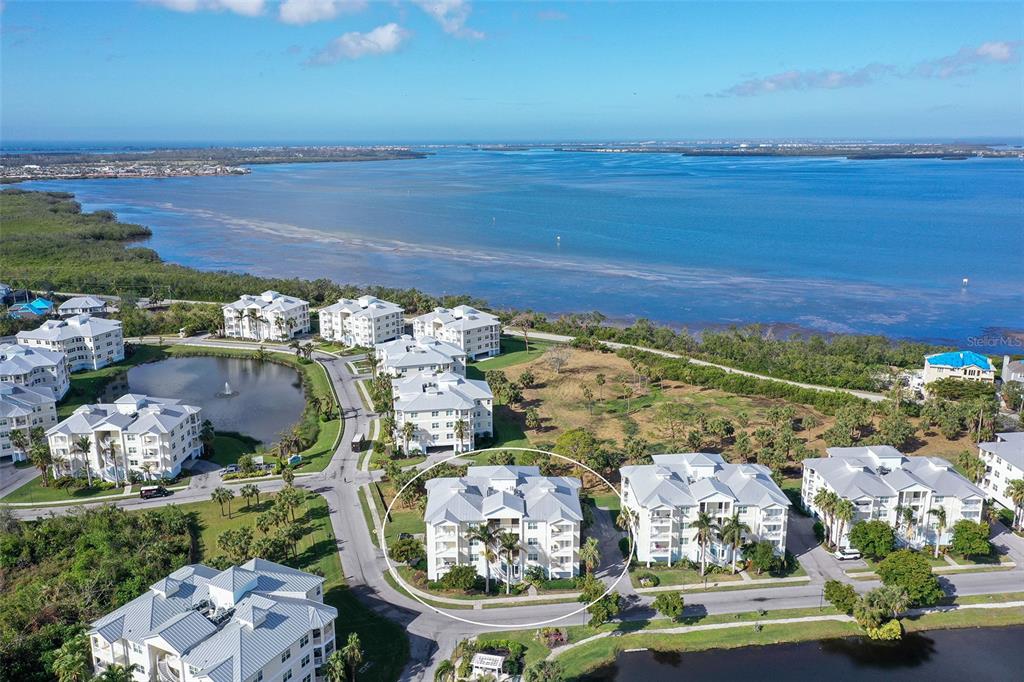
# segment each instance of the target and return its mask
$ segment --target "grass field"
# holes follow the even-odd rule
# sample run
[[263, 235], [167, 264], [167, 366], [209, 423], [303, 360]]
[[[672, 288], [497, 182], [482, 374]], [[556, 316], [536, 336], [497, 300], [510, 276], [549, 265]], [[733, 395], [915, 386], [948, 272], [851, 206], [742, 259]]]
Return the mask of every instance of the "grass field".
[[123, 493], [124, 485], [107, 489], [91, 488], [83, 488], [75, 490], [54, 487], [52, 479], [49, 487], [42, 486], [42, 477], [40, 476], [29, 481], [0, 499], [0, 503], [21, 503], [66, 501], [86, 501], [93, 498]]
[[[350, 632], [358, 632], [369, 665], [365, 671], [360, 671], [360, 681], [391, 682], [397, 679], [408, 657], [408, 640], [400, 626], [375, 614], [358, 601], [353, 593], [346, 587], [325, 500], [317, 494], [308, 493], [302, 511], [301, 522], [307, 532], [298, 543], [298, 556], [286, 563], [297, 568], [317, 573], [325, 578], [324, 601], [340, 610], [335, 626], [337, 641], [344, 642]], [[199, 560], [217, 555], [216, 537], [226, 529], [253, 525], [257, 514], [269, 507], [273, 496], [261, 496], [261, 502], [246, 509], [242, 499], [233, 500], [231, 517], [222, 514], [219, 506], [213, 501], [180, 505], [183, 511], [195, 513], [200, 524]]]
[[555, 344], [548, 342], [531, 340], [529, 353], [526, 349], [526, 345], [523, 339], [517, 337], [502, 335], [500, 341], [501, 355], [496, 357], [470, 363], [467, 367], [467, 378], [474, 379], [483, 379], [486, 371], [509, 368], [538, 360], [548, 348]]

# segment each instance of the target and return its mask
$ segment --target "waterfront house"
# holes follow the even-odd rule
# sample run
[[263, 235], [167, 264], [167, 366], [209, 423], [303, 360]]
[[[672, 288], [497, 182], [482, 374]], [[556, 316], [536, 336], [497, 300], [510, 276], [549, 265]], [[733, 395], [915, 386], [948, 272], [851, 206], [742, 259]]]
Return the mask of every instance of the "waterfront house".
[[44, 386], [52, 389], [57, 399], [62, 399], [69, 389], [70, 383], [67, 356], [62, 352], [13, 344], [0, 344], [0, 381], [28, 387]]
[[[175, 478], [184, 464], [201, 456], [203, 449], [201, 438], [201, 408], [182, 404], [177, 400], [134, 394], [127, 394], [112, 402], [80, 406], [68, 417], [47, 431], [52, 458], [57, 469], [84, 478], [86, 465], [92, 474], [108, 481], [125, 480], [125, 469], [143, 479]], [[88, 440], [88, 449], [83, 452], [78, 445], [78, 440], [83, 437]]]
[[429, 336], [423, 336], [418, 339], [403, 334], [399, 339], [377, 345], [375, 349], [377, 364], [377, 372], [395, 377], [402, 377], [418, 373], [441, 373], [450, 372], [462, 376], [466, 375], [466, 353], [455, 345], [441, 341]]
[[941, 506], [946, 513], [946, 525], [938, 539], [941, 545], [950, 542], [952, 526], [960, 519], [980, 522], [985, 492], [958, 473], [950, 462], [944, 459], [924, 456], [909, 457], [889, 445], [859, 447], [835, 447], [827, 449], [828, 457], [804, 459], [801, 492], [803, 506], [821, 520], [825, 516], [813, 501], [819, 491], [824, 489], [854, 503], [855, 515], [851, 521], [844, 524], [837, 543], [839, 547], [849, 548], [849, 530], [857, 521], [882, 519], [894, 527], [901, 544], [917, 548], [934, 543], [938, 532], [936, 516], [930, 512]]
[[310, 329], [309, 307], [306, 301], [269, 290], [257, 295], [244, 295], [237, 300], [223, 306], [225, 336], [235, 338], [251, 339], [257, 341], [286, 341], [298, 335], [308, 333]]
[[353, 346], [370, 347], [396, 338], [402, 334], [404, 327], [404, 309], [396, 304], [367, 295], [354, 300], [342, 298], [336, 303], [319, 310], [320, 336], [326, 340]]
[[[451, 449], [458, 453], [475, 450], [477, 438], [489, 438], [493, 432], [493, 394], [486, 381], [469, 379], [450, 372], [440, 374], [422, 373], [394, 379], [392, 385], [396, 428], [395, 442], [406, 445], [409, 451], [416, 450], [424, 453], [434, 449]], [[412, 423], [412, 437], [406, 442], [404, 432], [406, 423]], [[463, 424], [460, 435], [459, 421]]]
[[1013, 510], [1016, 506], [1008, 494], [1008, 485], [1011, 481], [1024, 478], [1024, 432], [1005, 432], [996, 434], [996, 440], [992, 442], [978, 443], [979, 455], [985, 463], [986, 469], [979, 486], [990, 498], [994, 499], [1007, 508]]
[[461, 305], [451, 309], [439, 308], [413, 319], [413, 327], [414, 337], [418, 339], [428, 336], [455, 345], [464, 351], [470, 359], [476, 359], [500, 355], [500, 322], [496, 316], [465, 305]]
[[53, 303], [45, 298], [38, 297], [31, 301], [23, 303], [16, 303], [10, 306], [8, 313], [10, 317], [17, 319], [26, 319], [47, 317], [53, 312]]
[[142, 595], [91, 623], [88, 631], [93, 667], [100, 674], [113, 665], [137, 665], [131, 677], [137, 682], [320, 682], [325, 678], [316, 672], [335, 649], [335, 622], [338, 610], [323, 603], [324, 578], [258, 558], [220, 571], [201, 564], [185, 565], [149, 587]]
[[[481, 576], [486, 576], [489, 562], [491, 576], [514, 583], [519, 581], [532, 566], [540, 567], [548, 579], [567, 578], [578, 574], [581, 523], [583, 519], [579, 498], [580, 480], [574, 477], [544, 477], [537, 466], [469, 466], [466, 476], [458, 478], [437, 478], [427, 481], [427, 502], [425, 514], [428, 563], [427, 574], [431, 580], [438, 580], [454, 565], [473, 565]], [[510, 562], [496, 547], [488, 548], [495, 553], [489, 561], [484, 547], [477, 541], [468, 540], [472, 528], [483, 525], [490, 526], [495, 533], [506, 532], [519, 538], [519, 550]]]
[[31, 429], [37, 427], [48, 429], [57, 422], [56, 397], [52, 389], [46, 386], [29, 386], [0, 381], [0, 464], [27, 460], [26, 452], [14, 447], [11, 435], [16, 431], [22, 431], [28, 436]]
[[124, 359], [124, 344], [121, 322], [84, 314], [70, 317], [63, 320], [48, 320], [35, 330], [18, 332], [17, 339], [19, 344], [34, 349], [42, 349], [63, 353], [67, 356], [68, 371], [95, 370]]
[[988, 357], [971, 351], [953, 351], [926, 356], [924, 368], [924, 383], [927, 391], [927, 384], [940, 379], [950, 378], [993, 383], [995, 378], [994, 368]]
[[[634, 539], [637, 560], [648, 565], [655, 563], [672, 564], [681, 559], [701, 561], [701, 549], [694, 524], [700, 513], [706, 513], [719, 528], [735, 514], [751, 529], [744, 536], [744, 542], [769, 541], [779, 556], [785, 553], [790, 501], [772, 479], [770, 470], [761, 464], [728, 464], [720, 455], [707, 453], [654, 454], [653, 464], [628, 466], [620, 468], [622, 502], [633, 514], [636, 523]], [[707, 546], [707, 562], [723, 565], [730, 563], [733, 557], [733, 548], [716, 537]]]

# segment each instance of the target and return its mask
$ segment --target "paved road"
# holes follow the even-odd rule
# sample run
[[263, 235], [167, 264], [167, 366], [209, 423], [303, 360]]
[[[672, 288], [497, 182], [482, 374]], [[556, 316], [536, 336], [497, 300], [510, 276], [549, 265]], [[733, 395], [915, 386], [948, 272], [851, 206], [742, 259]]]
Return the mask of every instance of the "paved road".
[[[693, 364], [717, 368], [729, 373], [738, 374], [755, 378], [773, 381], [818, 391], [847, 393], [872, 402], [879, 402], [885, 399], [884, 395], [874, 392], [810, 384], [768, 376], [747, 371], [682, 355], [668, 351], [608, 341], [600, 341], [606, 346], [616, 350], [624, 348], [630, 348], [666, 357], [684, 359]], [[551, 341], [558, 343], [567, 343], [572, 341], [574, 337], [563, 335], [531, 331], [529, 335], [531, 339]], [[522, 337], [524, 333], [520, 330], [505, 327], [502, 332], [509, 335]]]
[[[359, 454], [352, 451], [349, 437], [345, 437], [324, 472], [296, 477], [296, 485], [322, 495], [326, 499], [346, 581], [353, 593], [371, 609], [401, 624], [409, 635], [411, 655], [401, 679], [431, 681], [435, 665], [449, 656], [459, 640], [482, 633], [519, 628], [534, 628], [547, 621], [564, 625], [583, 624], [587, 619], [581, 604], [543, 604], [482, 610], [453, 610], [444, 614], [395, 590], [383, 578], [385, 563], [381, 551], [372, 544], [356, 491], [369, 480], [369, 474], [358, 469]], [[846, 579], [839, 564], [814, 542], [811, 520], [794, 514], [790, 521], [790, 548], [806, 568], [811, 579], [807, 584], [704, 593], [695, 591], [686, 595], [691, 613], [732, 613], [763, 609], [772, 610], [814, 607], [822, 601], [822, 581], [831, 577]], [[1024, 590], [1024, 540], [1005, 533], [996, 533], [994, 541], [1005, 548], [1018, 563], [1017, 570], [954, 575], [941, 578], [950, 592], [963, 595]], [[359, 432], [369, 433], [372, 416], [363, 406], [356, 384], [358, 377], [350, 373], [345, 363], [353, 359], [317, 352], [314, 357], [326, 368], [342, 406], [346, 436]], [[617, 537], [606, 515], [599, 514], [594, 527], [601, 545], [604, 562], [599, 572], [611, 581], [612, 556], [618, 558]], [[115, 502], [118, 506], [134, 509], [209, 499], [209, 488], [197, 486], [164, 499], [146, 500], [132, 498]], [[616, 589], [632, 598], [621, 618], [631, 620], [652, 619], [651, 596], [636, 596], [627, 585], [620, 583]], [[15, 510], [17, 517], [29, 518], [76, 509], [83, 505], [70, 505], [53, 508]], [[224, 347], [222, 343], [193, 339], [175, 340], [175, 343]], [[259, 484], [262, 490], [273, 491], [284, 485], [279, 479]], [[870, 589], [876, 583], [862, 581], [853, 583], [860, 590]]]

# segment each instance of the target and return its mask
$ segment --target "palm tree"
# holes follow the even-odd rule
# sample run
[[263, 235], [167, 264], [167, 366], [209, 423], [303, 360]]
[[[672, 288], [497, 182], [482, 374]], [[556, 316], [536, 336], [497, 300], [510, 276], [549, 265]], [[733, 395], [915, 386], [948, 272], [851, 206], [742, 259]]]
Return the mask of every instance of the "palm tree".
[[327, 678], [327, 682], [346, 682], [347, 676], [347, 668], [345, 660], [340, 651], [335, 651], [328, 657], [324, 666], [324, 674]]
[[467, 533], [467, 539], [470, 543], [479, 542], [485, 559], [485, 592], [489, 594], [490, 576], [490, 558], [493, 554], [491, 549], [496, 540], [496, 535], [491, 527], [486, 524], [470, 526]]
[[243, 486], [240, 490], [240, 496], [246, 500], [246, 507], [248, 510], [250, 503], [250, 499], [255, 498], [257, 506], [259, 503], [259, 488], [254, 484], [250, 483]]
[[294, 481], [295, 475], [293, 468], [290, 466], [285, 466], [282, 470], [282, 478], [287, 487], [291, 487]]
[[349, 634], [346, 645], [339, 650], [347, 663], [351, 674], [350, 678], [352, 682], [355, 682], [357, 669], [364, 659], [364, 655], [359, 637], [357, 633], [353, 632]]
[[1016, 479], [1011, 481], [1007, 484], [1006, 493], [1009, 498], [1014, 504], [1014, 526], [1019, 529], [1021, 526], [1021, 519], [1024, 514], [1024, 479]]
[[403, 439], [405, 456], [409, 456], [409, 441], [416, 435], [416, 427], [414, 423], [410, 421], [405, 421], [401, 428], [401, 432]]
[[15, 429], [10, 432], [10, 441], [12, 446], [21, 452], [23, 458], [27, 458], [27, 451], [30, 444], [28, 433], [23, 429]]
[[902, 508], [901, 514], [905, 523], [906, 521], [907, 530], [906, 534], [908, 541], [914, 538], [915, 530], [915, 521], [914, 510], [908, 506]]
[[55, 653], [52, 665], [52, 669], [59, 682], [84, 682], [89, 679], [90, 657], [90, 647], [88, 638], [83, 632], [65, 641]]
[[520, 313], [510, 321], [510, 326], [516, 326], [520, 327], [523, 333], [526, 354], [528, 356], [530, 351], [529, 346], [529, 341], [528, 330], [534, 326], [534, 316], [530, 313]]
[[73, 442], [73, 450], [82, 454], [88, 485], [92, 487], [91, 472], [91, 468], [89, 460], [89, 453], [91, 449], [91, 439], [87, 435], [82, 435], [75, 438]]
[[208, 457], [213, 451], [213, 446], [216, 436], [215, 428], [212, 422], [208, 419], [203, 421], [200, 432], [200, 439], [203, 445], [204, 452]]
[[125, 666], [116, 664], [109, 666], [97, 679], [98, 682], [134, 682], [134, 672], [142, 669], [136, 664], [132, 663]]
[[302, 343], [298, 339], [294, 339], [287, 345], [294, 350], [296, 359], [299, 359], [302, 355]]
[[230, 503], [234, 496], [232, 491], [223, 487], [216, 487], [211, 495], [211, 499], [219, 504], [222, 516], [224, 516], [224, 508], [225, 502], [228, 506], [228, 515], [230, 519]]
[[941, 536], [946, 527], [947, 521], [947, 516], [946, 511], [942, 505], [929, 510], [929, 514], [934, 515], [936, 522], [936, 532], [934, 546], [934, 557], [937, 559], [939, 555], [939, 548]]
[[454, 425], [454, 436], [458, 439], [460, 446], [460, 451], [465, 451], [465, 447], [464, 442], [468, 432], [468, 422], [463, 419], [458, 419]]
[[50, 467], [53, 463], [53, 459], [48, 444], [42, 441], [36, 441], [31, 444], [28, 455], [30, 460], [34, 466], [40, 470], [42, 478], [42, 486], [48, 487], [48, 478], [47, 474]]
[[451, 682], [453, 675], [454, 667], [449, 658], [440, 661], [435, 669], [434, 676], [434, 682]]
[[590, 575], [600, 562], [600, 556], [598, 540], [593, 537], [589, 537], [580, 548], [579, 552], [580, 560], [583, 564], [586, 570], [587, 575]]
[[832, 534], [832, 514], [839, 499], [835, 492], [822, 488], [814, 495], [813, 503], [818, 509], [822, 515], [828, 529], [827, 538], [831, 538]]
[[288, 486], [279, 492], [275, 502], [287, 511], [292, 521], [295, 521], [295, 510], [303, 503], [303, 496], [295, 487]]
[[143, 471], [145, 480], [149, 481], [151, 478], [152, 470], [154, 466], [152, 462], [144, 462], [141, 466]]
[[856, 508], [852, 501], [845, 499], [839, 499], [835, 505], [833, 513], [836, 523], [836, 533], [833, 544], [838, 547], [842, 536], [848, 524], [852, 522], [856, 514]]
[[622, 506], [615, 520], [615, 525], [622, 530], [628, 532], [636, 526], [637, 516], [636, 512], [630, 507]]
[[506, 594], [510, 594], [513, 561], [514, 557], [518, 557], [520, 550], [520, 540], [518, 536], [509, 532], [501, 532], [497, 537], [497, 543], [500, 551], [505, 557], [507, 566], [506, 573]]
[[749, 525], [740, 521], [738, 512], [724, 522], [720, 531], [720, 538], [729, 545], [732, 551], [731, 560], [731, 573], [736, 574], [736, 560], [739, 548], [743, 541], [743, 535], [751, 532]]
[[696, 537], [700, 548], [701, 564], [701, 575], [706, 574], [707, 545], [712, 541], [716, 533], [716, 525], [712, 517], [706, 512], [701, 511], [693, 525], [697, 532]]

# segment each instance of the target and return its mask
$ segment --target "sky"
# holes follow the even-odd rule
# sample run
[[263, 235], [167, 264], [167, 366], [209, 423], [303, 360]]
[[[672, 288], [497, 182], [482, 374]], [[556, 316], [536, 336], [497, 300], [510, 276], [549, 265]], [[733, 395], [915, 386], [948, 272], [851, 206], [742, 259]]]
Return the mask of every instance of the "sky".
[[1024, 136], [1024, 2], [990, 3], [817, 2], [809, 3], [506, 2], [457, 0], [146, 0], [55, 2], [32, 0], [0, 0], [0, 138], [7, 147], [17, 141], [378, 143], [750, 139], [1018, 139]]

